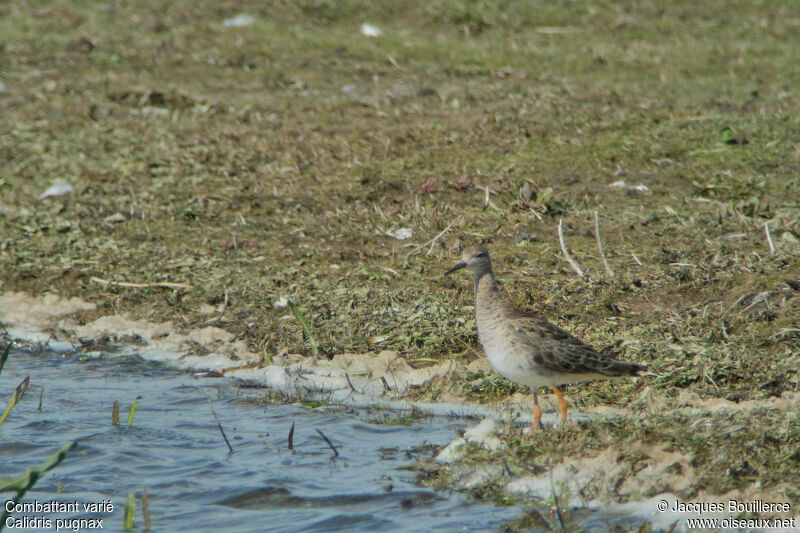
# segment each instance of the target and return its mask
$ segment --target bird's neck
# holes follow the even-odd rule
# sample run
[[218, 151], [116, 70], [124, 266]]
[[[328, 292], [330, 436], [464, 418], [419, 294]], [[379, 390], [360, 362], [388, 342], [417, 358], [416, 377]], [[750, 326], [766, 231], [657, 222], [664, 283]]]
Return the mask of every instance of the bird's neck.
[[499, 294], [496, 281], [492, 271], [490, 270], [475, 273], [475, 288], [476, 308], [482, 304], [480, 303], [496, 298]]

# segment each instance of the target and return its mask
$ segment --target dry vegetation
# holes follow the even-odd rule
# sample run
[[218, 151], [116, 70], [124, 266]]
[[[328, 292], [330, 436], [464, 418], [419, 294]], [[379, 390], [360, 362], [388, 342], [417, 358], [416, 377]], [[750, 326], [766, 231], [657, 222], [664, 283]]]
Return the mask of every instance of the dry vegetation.
[[[701, 424], [676, 399], [686, 390], [702, 399], [765, 400], [798, 390], [800, 361], [800, 68], [795, 47], [800, 21], [793, 2], [502, 2], [444, 0], [389, 2], [307, 0], [296, 2], [41, 2], [0, 4], [0, 117], [0, 277], [3, 289], [76, 295], [99, 304], [98, 314], [122, 312], [190, 327], [208, 322], [207, 304], [224, 311], [216, 325], [234, 332], [264, 354], [311, 351], [299, 323], [274, 301], [286, 296], [302, 308], [324, 355], [392, 348], [421, 366], [445, 358], [467, 361], [480, 357], [470, 312], [472, 289], [466, 278], [440, 279], [465, 243], [487, 242], [509, 298], [544, 314], [604, 351], [651, 366], [650, 394], [628, 406], [633, 417], [624, 424], [602, 421], [512, 442], [513, 461], [584, 454], [646, 440], [683, 449], [706, 472], [682, 496], [761, 484], [800, 504], [800, 422], [765, 404]], [[470, 375], [432, 384], [418, 395], [434, 399], [444, 389], [475, 402], [506, 399], [516, 388], [492, 375]], [[625, 403], [633, 385], [599, 383], [569, 389], [570, 402], [578, 408]], [[561, 218], [572, 255], [588, 274], [578, 278], [564, 259], [555, 230]], [[598, 210], [611, 279], [595, 245], [593, 211]], [[75, 187], [68, 195], [38, 198], [59, 178]], [[225, 27], [223, 21], [242, 12], [254, 16], [250, 27]], [[192, 288], [113, 286], [93, 279], [137, 284], [180, 283]], [[358, 29], [366, 21], [381, 28], [382, 37], [366, 37]], [[407, 241], [387, 235], [403, 227], [414, 231]]]

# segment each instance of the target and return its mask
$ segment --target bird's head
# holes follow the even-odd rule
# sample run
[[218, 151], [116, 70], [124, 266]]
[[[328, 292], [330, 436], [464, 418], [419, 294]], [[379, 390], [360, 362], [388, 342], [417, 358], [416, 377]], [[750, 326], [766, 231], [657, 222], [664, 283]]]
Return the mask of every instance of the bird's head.
[[467, 268], [476, 274], [491, 271], [491, 263], [488, 250], [482, 246], [472, 246], [465, 249], [462, 254], [461, 261], [445, 273], [446, 276], [460, 269]]

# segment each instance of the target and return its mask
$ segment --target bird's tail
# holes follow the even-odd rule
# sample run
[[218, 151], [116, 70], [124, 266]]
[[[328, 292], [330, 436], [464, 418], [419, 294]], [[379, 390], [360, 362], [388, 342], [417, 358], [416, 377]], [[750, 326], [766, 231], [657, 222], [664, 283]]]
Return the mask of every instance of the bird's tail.
[[647, 373], [647, 367], [648, 366], [630, 362], [617, 360], [609, 361], [609, 364], [603, 373], [612, 376], [629, 376], [627, 375], [635, 376], [642, 375], [642, 373]]

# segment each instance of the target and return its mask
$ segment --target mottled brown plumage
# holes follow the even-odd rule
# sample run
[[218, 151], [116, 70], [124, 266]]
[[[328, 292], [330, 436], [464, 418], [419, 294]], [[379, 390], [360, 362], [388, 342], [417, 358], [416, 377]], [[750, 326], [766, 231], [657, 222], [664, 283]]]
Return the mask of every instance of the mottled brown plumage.
[[445, 274], [451, 273], [462, 268], [467, 268], [473, 272], [475, 283], [475, 315], [479, 338], [490, 363], [499, 374], [515, 382], [530, 386], [534, 396], [534, 425], [540, 426], [541, 413], [536, 392], [540, 386], [552, 386], [559, 400], [562, 421], [566, 421], [567, 407], [557, 385], [601, 379], [610, 379], [636, 375], [646, 370], [645, 366], [607, 357], [568, 333], [535, 314], [516, 308], [502, 296], [498, 289], [492, 269], [488, 249], [481, 247], [471, 247], [464, 251], [461, 262]]

